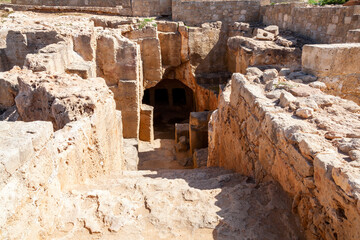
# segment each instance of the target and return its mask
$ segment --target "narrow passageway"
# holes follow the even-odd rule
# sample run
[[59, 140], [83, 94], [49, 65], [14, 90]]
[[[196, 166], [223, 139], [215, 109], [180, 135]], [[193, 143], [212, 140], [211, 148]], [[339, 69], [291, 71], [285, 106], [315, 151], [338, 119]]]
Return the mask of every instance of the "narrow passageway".
[[145, 90], [142, 103], [154, 107], [154, 117], [153, 121], [154, 131], [154, 142], [151, 143], [142, 141], [139, 142], [139, 160], [138, 169], [141, 170], [177, 169], [188, 169], [192, 167], [188, 166], [184, 166], [176, 161], [175, 152], [175, 123], [188, 123], [190, 114], [194, 109], [194, 98], [192, 90], [178, 80], [174, 79], [164, 79], [155, 86]]

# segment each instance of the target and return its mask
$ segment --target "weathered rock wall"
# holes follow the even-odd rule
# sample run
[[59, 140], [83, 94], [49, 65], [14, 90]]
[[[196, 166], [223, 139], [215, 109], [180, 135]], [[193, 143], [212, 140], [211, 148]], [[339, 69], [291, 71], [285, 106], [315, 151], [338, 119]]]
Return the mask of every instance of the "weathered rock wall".
[[173, 20], [178, 21], [182, 21], [188, 25], [199, 25], [206, 22], [222, 21], [227, 23], [232, 22], [240, 21], [245, 22], [258, 22], [260, 19], [260, 6], [269, 2], [265, 0], [249, 1], [225, 1], [221, 0], [205, 1], [199, 0], [195, 1], [177, 0], [172, 0], [172, 16]]
[[96, 58], [97, 68], [97, 75], [103, 77], [110, 88], [113, 91], [116, 104], [118, 110], [122, 111], [124, 130], [124, 138], [139, 138], [140, 114], [140, 108], [143, 91], [142, 65], [140, 51], [140, 46], [136, 43], [125, 38], [115, 32], [110, 32], [105, 31], [98, 33], [97, 38]]
[[17, 108], [21, 119], [28, 122], [39, 120], [52, 122], [55, 132], [54, 146], [56, 146], [58, 151], [57, 156], [65, 162], [64, 178], [68, 182], [80, 182], [86, 178], [108, 173], [112, 170], [121, 169], [122, 165], [122, 134], [121, 115], [117, 114], [113, 95], [106, 85], [104, 80], [100, 78], [86, 79], [86, 80], [74, 75], [50, 75], [43, 73], [33, 73], [28, 70], [24, 70], [18, 77], [19, 83], [19, 93], [15, 99]]
[[349, 35], [349, 41], [353, 41], [355, 32], [350, 32], [348, 31], [360, 28], [360, 6], [351, 6], [347, 7], [341, 6], [326, 6], [322, 7], [318, 6], [309, 6], [305, 4], [294, 3], [292, 4], [282, 4], [262, 6], [261, 14], [263, 23], [267, 25], [277, 25], [283, 29], [292, 31], [310, 38], [320, 43], [335, 43], [348, 42], [348, 33]]
[[325, 91], [330, 94], [336, 95], [353, 101], [360, 104], [360, 92], [358, 88], [360, 81], [360, 64], [359, 60], [360, 54], [360, 43], [349, 43], [345, 44], [327, 44], [305, 45], [302, 54], [302, 70], [318, 77], [318, 80], [324, 82], [327, 87]]
[[37, 53], [41, 49], [51, 44], [54, 44], [64, 40], [56, 31], [50, 30], [36, 30], [38, 31], [30, 30], [17, 31], [9, 30], [6, 35], [6, 48], [2, 51], [4, 51], [5, 55], [2, 59], [4, 68], [5, 71], [9, 70], [14, 66], [24, 66], [27, 54]]
[[101, 12], [131, 16], [138, 16], [147, 17], [152, 16], [171, 15], [171, 0], [106, 0], [108, 1], [96, 0], [36, 0], [12, 0], [12, 4], [16, 4], [20, 6], [24, 5], [25, 9], [26, 5], [33, 6], [33, 10], [50, 10], [57, 11], [66, 10], [75, 11], [77, 10], [82, 11], [97, 12]]
[[[355, 145], [359, 122], [355, 113], [360, 110], [358, 106], [352, 102], [328, 95], [322, 94], [320, 90], [303, 85], [289, 86], [288, 90], [276, 89], [266, 94], [262, 84], [253, 83], [240, 74], [234, 74], [231, 81], [222, 94], [218, 110], [213, 113], [209, 125], [209, 157], [208, 166], [219, 166], [235, 170], [241, 173], [255, 178], [257, 182], [274, 180], [280, 183], [283, 188], [293, 199], [293, 211], [299, 215], [302, 223], [306, 230], [308, 239], [359, 239], [360, 233], [358, 224], [360, 219], [359, 204], [359, 176], [357, 168], [359, 163], [355, 155]], [[284, 82], [284, 86], [293, 84]], [[311, 119], [304, 120], [300, 116]], [[306, 110], [310, 115], [303, 114]], [[294, 97], [289, 91], [299, 97]]]
[[[19, 92], [16, 102], [21, 118], [29, 122], [12, 122], [0, 121], [0, 130], [2, 137], [0, 141], [0, 198], [3, 207], [0, 216], [0, 238], [7, 239], [41, 239], [43, 233], [53, 232], [56, 228], [56, 218], [60, 211], [62, 192], [71, 189], [75, 185], [83, 183], [88, 179], [107, 175], [113, 171], [119, 171], [124, 167], [122, 133], [121, 113], [115, 109], [115, 103], [113, 95], [106, 85], [104, 80], [99, 78], [95, 79], [84, 80], [79, 77], [67, 75], [50, 75], [43, 73], [33, 73], [27, 69], [19, 73]], [[48, 120], [43, 122], [35, 120]]]
[[54, 135], [53, 128], [51, 122], [32, 122], [28, 123], [20, 122], [8, 122], [0, 121], [0, 131], [2, 136], [0, 142], [0, 198], [2, 205], [0, 216], [0, 238], [5, 239], [36, 239], [40, 238], [39, 233], [43, 230], [49, 230], [53, 229], [54, 221], [55, 217], [54, 210], [58, 209], [58, 203], [60, 191], [60, 185], [57, 176], [58, 166], [57, 168], [58, 160], [56, 157], [57, 152], [56, 147], [52, 144]]
[[15, 105], [15, 98], [18, 92], [18, 86], [17, 73], [16, 69], [4, 73], [2, 71], [0, 74], [0, 111], [5, 110]]

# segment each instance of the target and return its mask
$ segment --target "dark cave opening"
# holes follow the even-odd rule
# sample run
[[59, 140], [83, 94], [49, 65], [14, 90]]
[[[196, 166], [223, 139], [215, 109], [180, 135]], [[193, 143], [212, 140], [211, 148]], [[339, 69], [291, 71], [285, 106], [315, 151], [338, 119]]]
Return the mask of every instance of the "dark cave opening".
[[155, 138], [174, 138], [174, 127], [175, 123], [185, 123], [189, 121], [190, 112], [194, 111], [194, 98], [193, 91], [188, 87], [182, 83], [178, 80], [174, 79], [164, 79], [155, 86], [151, 88], [145, 90], [143, 100], [143, 104], [150, 105], [154, 107], [154, 122]]

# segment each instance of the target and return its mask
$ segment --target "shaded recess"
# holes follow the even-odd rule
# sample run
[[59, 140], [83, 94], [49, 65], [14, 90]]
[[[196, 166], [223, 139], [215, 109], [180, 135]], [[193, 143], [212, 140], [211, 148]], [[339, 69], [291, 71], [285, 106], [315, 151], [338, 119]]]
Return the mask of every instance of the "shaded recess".
[[174, 79], [164, 79], [155, 86], [144, 91], [143, 103], [154, 107], [154, 128], [155, 132], [167, 132], [166, 136], [161, 136], [167, 138], [174, 138], [174, 124], [177, 123], [188, 122], [190, 112], [194, 111], [194, 98], [193, 91], [188, 87], [182, 83], [178, 80]]

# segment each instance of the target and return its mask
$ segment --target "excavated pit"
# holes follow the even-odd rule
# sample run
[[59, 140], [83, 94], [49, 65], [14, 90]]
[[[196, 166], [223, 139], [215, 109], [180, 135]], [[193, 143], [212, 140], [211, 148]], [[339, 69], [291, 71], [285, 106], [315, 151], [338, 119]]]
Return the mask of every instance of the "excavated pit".
[[[6, 239], [242, 239], [355, 239], [359, 230], [347, 233], [346, 229], [359, 220], [356, 170], [358, 153], [358, 104], [325, 93], [327, 75], [306, 62], [308, 70], [302, 73], [306, 49], [312, 41], [289, 32], [279, 31], [279, 27], [241, 22], [212, 22], [190, 27], [181, 22], [151, 18], [96, 16], [88, 14], [53, 14], [16, 11], [5, 17], [0, 28], [0, 134], [5, 137], [0, 140], [0, 201], [4, 202], [0, 216], [0, 237]], [[357, 60], [358, 44], [348, 48]], [[343, 162], [352, 163], [351, 168]]]

